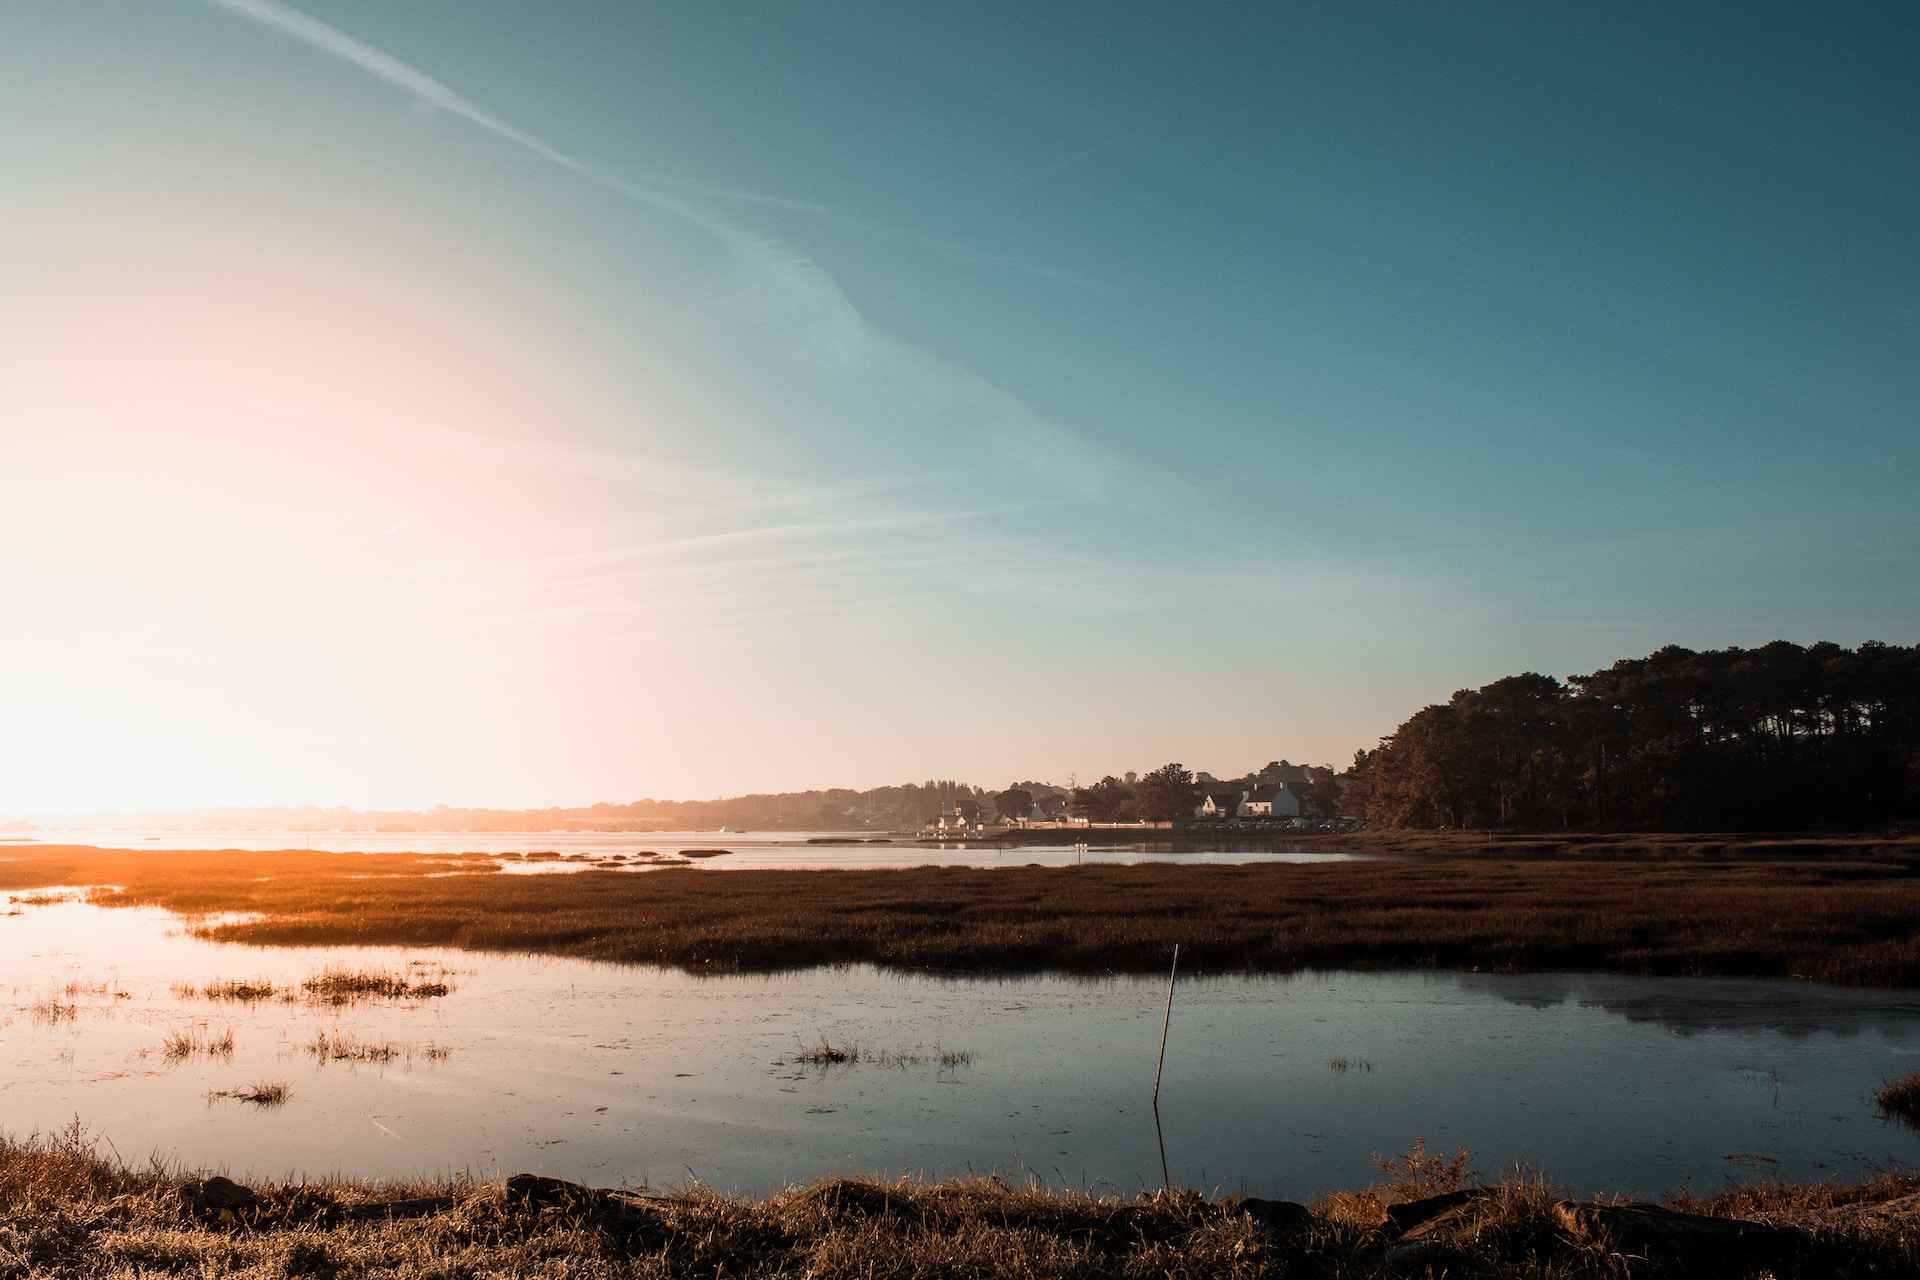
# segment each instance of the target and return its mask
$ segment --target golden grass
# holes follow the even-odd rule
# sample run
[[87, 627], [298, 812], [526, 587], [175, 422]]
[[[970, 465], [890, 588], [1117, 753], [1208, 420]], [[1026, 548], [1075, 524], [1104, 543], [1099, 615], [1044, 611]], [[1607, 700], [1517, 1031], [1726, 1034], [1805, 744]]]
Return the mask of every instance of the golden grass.
[[1419, 967], [1778, 976], [1877, 986], [1920, 986], [1920, 844], [1912, 841], [1684, 843], [1647, 837], [1630, 853], [1618, 838], [1555, 838], [1558, 851], [1511, 848], [1507, 857], [1448, 852], [1395, 861], [1243, 866], [1114, 866], [988, 870], [936, 867], [886, 871], [665, 871], [641, 875], [593, 870], [554, 876], [444, 875], [471, 860], [413, 855], [123, 851], [42, 847], [0, 866], [0, 885], [89, 883], [120, 886], [94, 895], [103, 906], [158, 905], [185, 914], [254, 913], [198, 925], [202, 937], [259, 944], [446, 946], [676, 965], [697, 972], [762, 971], [861, 961], [913, 970], [1083, 973], [1162, 972], [1176, 942], [1190, 971], [1280, 971], [1341, 967]]
[[1297, 1230], [1277, 1231], [1196, 1192], [1108, 1197], [974, 1177], [943, 1182], [831, 1180], [761, 1198], [727, 1197], [703, 1190], [529, 1203], [498, 1183], [467, 1180], [382, 1184], [337, 1179], [255, 1187], [253, 1203], [231, 1214], [192, 1209], [191, 1179], [165, 1166], [134, 1168], [102, 1157], [78, 1124], [54, 1138], [0, 1141], [0, 1274], [27, 1276], [359, 1276], [430, 1280], [485, 1276], [625, 1279], [734, 1276], [766, 1280], [877, 1280], [1200, 1279], [1386, 1280], [1401, 1276], [1623, 1280], [1627, 1277], [1890, 1277], [1920, 1274], [1920, 1236], [1909, 1219], [1857, 1211], [1920, 1191], [1920, 1177], [1885, 1178], [1862, 1184], [1760, 1184], [1716, 1196], [1675, 1198], [1678, 1209], [1783, 1227], [1755, 1257], [1670, 1259], [1624, 1256], [1594, 1242], [1571, 1240], [1555, 1221], [1558, 1189], [1539, 1177], [1503, 1178], [1465, 1208], [1446, 1233], [1412, 1255], [1399, 1254], [1382, 1224], [1386, 1206], [1405, 1202], [1419, 1185], [1392, 1183], [1326, 1200]]
[[453, 989], [445, 981], [423, 981], [405, 972], [343, 969], [329, 968], [302, 983], [302, 990], [313, 1000], [337, 1005], [372, 999], [417, 1000], [444, 997]]

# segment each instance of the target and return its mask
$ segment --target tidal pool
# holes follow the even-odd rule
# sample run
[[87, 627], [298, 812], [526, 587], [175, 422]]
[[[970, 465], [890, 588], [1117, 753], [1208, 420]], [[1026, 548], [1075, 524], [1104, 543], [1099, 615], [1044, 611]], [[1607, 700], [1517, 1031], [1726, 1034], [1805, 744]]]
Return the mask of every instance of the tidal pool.
[[[162, 1158], [246, 1176], [541, 1172], [604, 1184], [682, 1184], [694, 1179], [749, 1192], [834, 1172], [952, 1174], [978, 1170], [1123, 1191], [1160, 1185], [1160, 1150], [1148, 1101], [1166, 992], [1165, 979], [945, 979], [843, 967], [769, 977], [696, 977], [672, 970], [408, 948], [253, 948], [194, 940], [164, 912], [0, 901], [0, 1127], [15, 1137], [81, 1120], [128, 1159]], [[1295, 1198], [1373, 1179], [1370, 1153], [1467, 1145], [1484, 1174], [1526, 1161], [1573, 1188], [1650, 1192], [1751, 1177], [1846, 1177], [1920, 1158], [1920, 1135], [1878, 1116], [1871, 1094], [1882, 1078], [1920, 1070], [1920, 995], [1748, 980], [1343, 972], [1284, 977], [1183, 977], [1176, 998], [1161, 1106], [1167, 1162], [1179, 1184]], [[297, 994], [303, 980], [341, 967], [405, 973], [450, 987], [445, 995], [327, 1004]], [[211, 1001], [173, 988], [243, 978], [297, 991], [293, 1001]], [[315, 1036], [395, 1048], [388, 1062], [323, 1061], [310, 1052]], [[214, 1095], [260, 1083], [285, 1083], [285, 1104], [265, 1107]], [[868, 1059], [834, 1067], [799, 1060], [823, 1040]], [[231, 1057], [207, 1054], [231, 1030]]]

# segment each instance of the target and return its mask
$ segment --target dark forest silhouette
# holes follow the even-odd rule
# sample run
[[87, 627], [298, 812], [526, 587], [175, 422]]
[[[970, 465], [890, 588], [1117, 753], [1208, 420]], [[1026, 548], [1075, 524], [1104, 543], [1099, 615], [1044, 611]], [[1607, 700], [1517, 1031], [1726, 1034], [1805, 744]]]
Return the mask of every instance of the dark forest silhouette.
[[1508, 677], [1418, 711], [1374, 750], [1357, 754], [1347, 804], [1377, 828], [1449, 827], [1716, 830], [1852, 828], [1920, 816], [1920, 649], [1866, 642], [1853, 651], [1827, 642], [1805, 647], [1780, 640], [1757, 649], [1691, 650], [1674, 646], [1563, 682], [1534, 673]]

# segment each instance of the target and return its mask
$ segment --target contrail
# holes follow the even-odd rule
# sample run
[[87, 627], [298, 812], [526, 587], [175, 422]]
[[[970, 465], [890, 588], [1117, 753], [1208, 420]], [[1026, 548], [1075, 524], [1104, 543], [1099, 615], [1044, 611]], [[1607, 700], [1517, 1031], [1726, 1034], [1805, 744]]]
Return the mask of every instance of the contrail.
[[349, 64], [397, 88], [424, 105], [452, 114], [568, 173], [633, 200], [673, 214], [722, 239], [729, 248], [757, 264], [785, 295], [796, 299], [829, 329], [829, 338], [844, 356], [860, 332], [858, 315], [833, 280], [808, 257], [793, 247], [747, 232], [710, 211], [676, 197], [653, 184], [634, 181], [580, 159], [476, 103], [429, 74], [279, 0], [208, 0], [215, 8], [273, 30]]

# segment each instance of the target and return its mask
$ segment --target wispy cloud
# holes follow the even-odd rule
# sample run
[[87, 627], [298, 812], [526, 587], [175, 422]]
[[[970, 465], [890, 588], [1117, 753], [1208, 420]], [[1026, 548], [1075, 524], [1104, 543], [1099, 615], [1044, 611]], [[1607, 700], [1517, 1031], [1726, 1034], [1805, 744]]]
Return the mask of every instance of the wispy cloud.
[[[697, 464], [553, 442], [488, 441], [484, 447], [515, 453], [538, 447], [565, 455], [549, 464], [575, 466], [598, 482], [658, 494], [663, 502], [648, 504], [655, 524], [668, 516], [664, 503], [710, 511], [681, 536], [648, 540], [623, 518], [592, 532], [583, 550], [519, 565], [522, 591], [533, 582], [573, 582], [642, 558], [672, 555], [698, 560], [704, 550], [767, 545], [774, 560], [830, 538], [863, 539], [872, 550], [928, 526], [918, 550], [961, 550], [982, 572], [997, 564], [1016, 582], [1045, 545], [1021, 542], [1004, 523], [986, 534], [971, 525], [981, 514], [1055, 513], [1074, 504], [1128, 505], [1133, 521], [1195, 537], [1189, 514], [1208, 510], [1207, 498], [1174, 474], [1133, 464], [1115, 447], [1097, 447], [976, 373], [869, 327], [833, 277], [800, 248], [738, 223], [716, 203], [775, 208], [893, 234], [888, 229], [812, 202], [753, 192], [723, 190], [589, 160], [477, 102], [422, 69], [279, 0], [207, 0], [217, 9], [298, 42], [405, 94], [415, 102], [458, 118], [552, 168], [709, 234], [732, 258], [751, 305], [798, 341], [800, 354], [818, 357], [813, 371], [840, 389], [828, 402], [874, 403], [879, 413], [937, 424], [924, 449], [908, 451], [925, 474], [881, 477], [880, 489], [912, 490], [899, 503], [880, 502], [836, 483], [810, 484], [790, 467], [777, 478], [725, 474]], [[960, 474], [992, 476], [1002, 506], [996, 513], [942, 510], [939, 497]], [[969, 246], [940, 242], [944, 252], [996, 262]], [[859, 519], [838, 519], [830, 512], [836, 502], [862, 512]]]
[[426, 72], [278, 0], [208, 0], [214, 7], [271, 29], [351, 65], [403, 91], [423, 105], [452, 114], [565, 172], [691, 223], [720, 238], [730, 250], [755, 267], [771, 301], [803, 309], [833, 345], [841, 350], [858, 338], [860, 317], [835, 282], [803, 253], [786, 244], [756, 235], [652, 182], [638, 180], [588, 162], [483, 107]]

